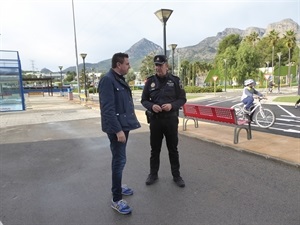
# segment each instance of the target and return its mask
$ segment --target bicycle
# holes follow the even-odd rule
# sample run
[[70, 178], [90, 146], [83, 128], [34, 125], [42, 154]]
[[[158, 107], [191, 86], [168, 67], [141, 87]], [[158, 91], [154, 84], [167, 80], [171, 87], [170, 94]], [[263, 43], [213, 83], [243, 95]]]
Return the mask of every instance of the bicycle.
[[259, 127], [264, 128], [268, 128], [272, 126], [275, 122], [276, 118], [273, 112], [269, 109], [262, 106], [261, 100], [266, 99], [268, 99], [265, 97], [255, 97], [255, 99], [258, 99], [258, 102], [254, 103], [254, 105], [251, 109], [250, 113], [246, 112], [245, 109], [244, 103], [239, 103], [232, 106], [233, 109], [234, 107], [237, 118], [245, 119], [246, 118], [251, 120], [255, 122]]

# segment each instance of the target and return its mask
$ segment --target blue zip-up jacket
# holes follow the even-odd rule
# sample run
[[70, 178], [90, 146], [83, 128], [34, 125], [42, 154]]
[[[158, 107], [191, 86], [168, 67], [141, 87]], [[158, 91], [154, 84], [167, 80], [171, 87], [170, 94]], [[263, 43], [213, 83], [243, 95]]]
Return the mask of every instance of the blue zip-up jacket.
[[122, 130], [127, 131], [139, 128], [140, 124], [135, 114], [134, 107], [131, 90], [129, 86], [125, 81], [122, 75], [118, 75], [113, 69], [109, 69], [111, 70], [103, 77], [101, 79], [98, 86], [99, 94], [99, 99], [101, 115], [101, 119], [102, 131], [108, 133], [112, 133], [116, 134]]

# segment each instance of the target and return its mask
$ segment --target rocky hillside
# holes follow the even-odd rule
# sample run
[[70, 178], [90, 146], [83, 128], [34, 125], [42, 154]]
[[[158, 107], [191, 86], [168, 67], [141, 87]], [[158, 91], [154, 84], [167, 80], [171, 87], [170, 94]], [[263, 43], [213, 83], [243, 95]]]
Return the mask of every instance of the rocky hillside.
[[[212, 62], [216, 54], [218, 45], [223, 38], [231, 34], [238, 34], [243, 37], [248, 35], [254, 31], [258, 33], [260, 37], [263, 37], [269, 33], [273, 29], [279, 32], [280, 38], [288, 30], [294, 30], [297, 34], [297, 40], [300, 41], [300, 27], [297, 23], [290, 19], [285, 19], [281, 21], [269, 24], [266, 28], [250, 27], [245, 30], [243, 30], [236, 28], [227, 28], [223, 31], [216, 34], [216, 36], [208, 37], [201, 41], [195, 45], [176, 49], [174, 57], [177, 58], [179, 52], [180, 56], [180, 60]], [[156, 53], [163, 52], [162, 47], [144, 38], [139, 41], [131, 46], [126, 52], [130, 55], [130, 60], [132, 68], [136, 71], [138, 71], [142, 61], [144, 57], [152, 52]], [[100, 71], [107, 71], [110, 67], [110, 59], [102, 61], [95, 64], [86, 64], [87, 69], [95, 68], [95, 70]], [[66, 69], [65, 71], [75, 71], [75, 66]], [[78, 66], [81, 71], [82, 68], [82, 64]], [[167, 54], [170, 54], [170, 51], [168, 50]]]
[[[231, 34], [238, 34], [244, 37], [249, 35], [253, 32], [257, 32], [261, 38], [265, 36], [273, 29], [278, 32], [280, 37], [282, 37], [284, 33], [288, 30], [294, 30], [297, 34], [297, 40], [300, 41], [300, 27], [297, 23], [290, 19], [286, 19], [276, 23], [269, 24], [266, 29], [255, 27], [250, 27], [245, 30], [241, 30], [236, 28], [227, 28], [222, 32], [217, 33], [217, 35], [212, 37], [208, 37], [196, 45], [182, 48], [179, 48], [178, 50], [181, 59], [186, 59], [189, 61], [204, 61], [211, 62], [214, 58], [220, 41], [225, 37]], [[175, 53], [175, 57], [177, 56]]]

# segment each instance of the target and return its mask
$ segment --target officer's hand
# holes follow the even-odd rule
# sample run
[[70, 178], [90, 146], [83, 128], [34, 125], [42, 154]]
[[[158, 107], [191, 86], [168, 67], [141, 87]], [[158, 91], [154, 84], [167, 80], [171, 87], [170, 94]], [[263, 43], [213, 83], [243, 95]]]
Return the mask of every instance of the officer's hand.
[[120, 132], [116, 133], [117, 138], [118, 142], [120, 142], [125, 143], [126, 141], [126, 137], [124, 132], [122, 131], [118, 131]]
[[163, 104], [161, 108], [162, 108], [163, 111], [170, 111], [172, 109], [172, 105], [170, 104]]
[[156, 113], [163, 111], [162, 110], [162, 108], [158, 105], [154, 104], [152, 107], [152, 110]]

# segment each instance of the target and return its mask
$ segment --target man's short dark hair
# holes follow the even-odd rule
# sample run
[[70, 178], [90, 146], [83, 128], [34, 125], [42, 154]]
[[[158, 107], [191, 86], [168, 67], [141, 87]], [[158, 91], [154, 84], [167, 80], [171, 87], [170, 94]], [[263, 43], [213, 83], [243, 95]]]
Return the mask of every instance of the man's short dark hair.
[[122, 63], [120, 64], [124, 63], [124, 59], [127, 58], [129, 58], [128, 54], [124, 53], [120, 53], [122, 52], [118, 53], [115, 53], [112, 58], [112, 68], [116, 68], [117, 67], [117, 63]]

